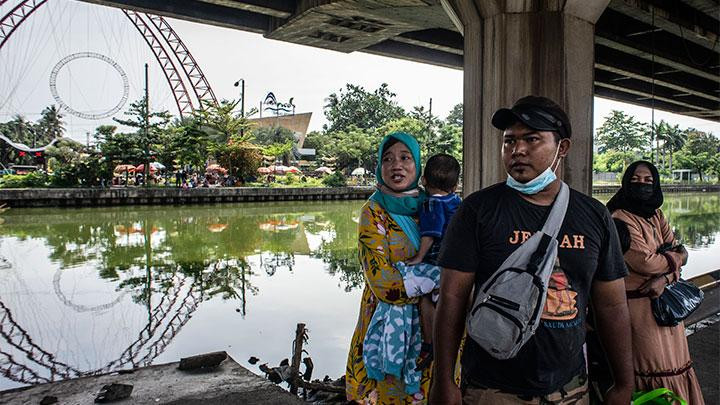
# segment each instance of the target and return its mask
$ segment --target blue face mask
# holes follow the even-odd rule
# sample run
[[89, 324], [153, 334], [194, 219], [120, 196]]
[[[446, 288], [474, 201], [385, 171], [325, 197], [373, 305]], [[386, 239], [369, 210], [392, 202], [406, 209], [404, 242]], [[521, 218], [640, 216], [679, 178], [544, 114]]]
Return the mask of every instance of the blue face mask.
[[[506, 183], [509, 187], [527, 195], [533, 195], [538, 193], [546, 188], [550, 184], [557, 179], [554, 170], [551, 169], [552, 163], [548, 168], [535, 178], [525, 183], [517, 182], [508, 172]], [[553, 159], [553, 163], [559, 152], [559, 144], [555, 156]]]

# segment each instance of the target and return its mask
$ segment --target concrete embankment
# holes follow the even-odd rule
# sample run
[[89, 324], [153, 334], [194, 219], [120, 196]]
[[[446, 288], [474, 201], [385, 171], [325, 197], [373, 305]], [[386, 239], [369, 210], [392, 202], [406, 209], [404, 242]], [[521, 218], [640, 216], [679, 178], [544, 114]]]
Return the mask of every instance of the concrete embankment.
[[[246, 188], [242, 187], [181, 189], [175, 188], [112, 187], [108, 189], [92, 188], [50, 188], [0, 189], [0, 203], [12, 207], [82, 207], [132, 205], [174, 205], [240, 202], [290, 201], [343, 200], [368, 199], [375, 187], [304, 188]], [[720, 184], [716, 185], [664, 185], [662, 189], [666, 192], [720, 192]], [[617, 192], [618, 186], [593, 186], [593, 193], [612, 193]]]
[[132, 205], [157, 205], [244, 202], [289, 201], [342, 200], [367, 199], [374, 190], [372, 187], [308, 188], [244, 188], [240, 187], [220, 188], [200, 188], [190, 189], [170, 188], [114, 187], [108, 189], [92, 188], [0, 189], [0, 203], [13, 207], [77, 207]]
[[[678, 193], [701, 192], [720, 192], [720, 184], [703, 184], [699, 185], [677, 184], [663, 184], [662, 187], [663, 192], [668, 193]], [[617, 192], [620, 186], [618, 185], [593, 185], [593, 194], [608, 194]]]

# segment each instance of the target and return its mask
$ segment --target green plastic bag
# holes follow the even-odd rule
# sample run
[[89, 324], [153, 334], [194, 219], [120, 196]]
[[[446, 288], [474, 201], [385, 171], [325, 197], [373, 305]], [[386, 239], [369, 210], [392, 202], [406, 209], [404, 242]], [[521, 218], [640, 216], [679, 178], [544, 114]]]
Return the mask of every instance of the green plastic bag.
[[687, 405], [687, 401], [667, 388], [659, 388], [648, 392], [638, 391], [633, 393], [631, 405], [636, 405], [649, 404], [656, 405], [673, 405], [677, 402], [681, 405]]

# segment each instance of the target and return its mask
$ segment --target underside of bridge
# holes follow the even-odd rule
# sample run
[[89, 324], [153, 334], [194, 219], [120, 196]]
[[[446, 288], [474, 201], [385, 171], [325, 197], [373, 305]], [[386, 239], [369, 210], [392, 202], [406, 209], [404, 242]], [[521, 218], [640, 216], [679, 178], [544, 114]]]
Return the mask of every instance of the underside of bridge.
[[521, 95], [532, 93], [552, 97], [568, 110], [574, 130], [573, 153], [563, 166], [563, 178], [576, 188], [589, 193], [592, 155], [592, 94], [629, 103], [690, 116], [720, 121], [720, 0], [329, 0], [82, 0], [90, 2], [259, 33], [268, 38], [347, 53], [359, 51], [464, 70], [464, 101], [466, 108], [464, 138], [464, 184], [471, 191], [503, 178], [504, 172], [498, 162], [500, 142], [481, 135], [490, 133], [489, 116], [497, 107], [505, 106]]
[[[594, 93], [599, 96], [696, 117], [720, 120], [720, 5], [718, 0], [611, 0], [595, 25], [595, 64]], [[90, 0], [95, 3], [151, 12], [172, 17], [259, 33], [268, 38], [344, 52], [360, 51], [461, 69], [463, 65], [463, 37], [438, 0], [179, 0], [172, 1], [149, 0]]]

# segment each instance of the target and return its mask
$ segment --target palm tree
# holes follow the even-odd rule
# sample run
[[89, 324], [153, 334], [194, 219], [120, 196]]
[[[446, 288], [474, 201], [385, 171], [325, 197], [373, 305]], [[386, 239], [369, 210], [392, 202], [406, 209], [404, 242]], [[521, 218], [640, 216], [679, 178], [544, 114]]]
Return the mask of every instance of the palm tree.
[[665, 135], [665, 146], [669, 151], [670, 158], [669, 161], [670, 171], [672, 174], [673, 166], [673, 156], [674, 152], [680, 150], [685, 144], [687, 140], [687, 131], [684, 131], [679, 128], [679, 125], [671, 126], [668, 125], [667, 131]]
[[42, 112], [42, 116], [38, 123], [39, 128], [41, 133], [44, 137], [43, 142], [48, 143], [56, 138], [62, 137], [65, 131], [65, 122], [61, 120], [64, 116], [60, 114], [60, 110], [54, 105], [45, 108]]
[[10, 126], [9, 136], [14, 142], [26, 144], [35, 144], [35, 137], [34, 132], [32, 128], [32, 123], [26, 120], [24, 116], [18, 114], [14, 116], [13, 120], [8, 123], [9, 128]]

